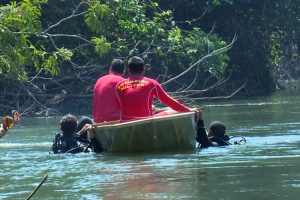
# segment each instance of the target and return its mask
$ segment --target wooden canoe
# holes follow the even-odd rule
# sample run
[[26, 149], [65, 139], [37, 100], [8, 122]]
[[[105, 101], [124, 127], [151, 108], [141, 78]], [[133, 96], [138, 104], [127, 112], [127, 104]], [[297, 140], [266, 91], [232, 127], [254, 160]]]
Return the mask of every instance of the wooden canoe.
[[[93, 145], [99, 145], [100, 144], [103, 151], [114, 153], [129, 153], [133, 152], [137, 153], [142, 152], [152, 152], [175, 151], [186, 151], [195, 149], [196, 145], [195, 139], [196, 135], [194, 116], [194, 112], [189, 112], [185, 113], [180, 113], [172, 115], [157, 117], [153, 117], [145, 119], [123, 122], [111, 122], [99, 124], [94, 124], [88, 132], [88, 140], [90, 141], [97, 140], [96, 144], [93, 141]], [[98, 148], [97, 146], [93, 148]]]

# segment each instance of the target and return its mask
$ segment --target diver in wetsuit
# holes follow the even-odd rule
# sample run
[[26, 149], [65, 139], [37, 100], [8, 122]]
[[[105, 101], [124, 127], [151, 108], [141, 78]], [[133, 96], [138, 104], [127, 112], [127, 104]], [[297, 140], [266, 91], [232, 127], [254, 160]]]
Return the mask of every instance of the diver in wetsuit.
[[226, 134], [225, 133], [226, 129], [225, 124], [219, 121], [213, 121], [210, 125], [209, 130], [207, 135], [206, 130], [204, 126], [204, 122], [202, 118], [202, 109], [201, 111], [196, 113], [196, 117], [197, 127], [196, 126], [197, 132], [196, 141], [198, 142], [200, 147], [203, 148], [211, 146], [225, 146], [230, 145], [229, 141], [230, 137]]
[[78, 125], [78, 122], [74, 115], [68, 114], [61, 119], [60, 124], [60, 128], [62, 132], [55, 133], [55, 137], [52, 145], [51, 150], [54, 154], [61, 153], [75, 153], [84, 152], [88, 151], [87, 147], [83, 147], [78, 144], [77, 138], [81, 137], [80, 136], [80, 133], [76, 133]]

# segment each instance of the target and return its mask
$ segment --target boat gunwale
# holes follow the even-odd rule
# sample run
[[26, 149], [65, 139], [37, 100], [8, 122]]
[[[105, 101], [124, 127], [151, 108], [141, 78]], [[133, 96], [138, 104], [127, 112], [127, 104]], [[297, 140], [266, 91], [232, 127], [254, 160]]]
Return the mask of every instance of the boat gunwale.
[[117, 121], [108, 122], [104, 123], [97, 123], [92, 125], [92, 129], [112, 128], [126, 127], [127, 126], [143, 124], [153, 122], [171, 119], [174, 119], [179, 118], [184, 116], [188, 116], [194, 114], [194, 112], [185, 112], [183, 113], [178, 113], [170, 115], [161, 116], [157, 117], [151, 117], [143, 119], [126, 121], [123, 122]]

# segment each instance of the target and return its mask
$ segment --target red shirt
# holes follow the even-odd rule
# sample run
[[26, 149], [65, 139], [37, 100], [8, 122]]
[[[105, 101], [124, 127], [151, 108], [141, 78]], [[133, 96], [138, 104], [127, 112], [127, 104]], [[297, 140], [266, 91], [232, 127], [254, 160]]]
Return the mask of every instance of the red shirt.
[[93, 106], [93, 118], [95, 123], [100, 123], [106, 121], [120, 120], [120, 105], [118, 102], [115, 91], [115, 88], [118, 82], [119, 82], [125, 79], [119, 75], [118, 75], [111, 73], [98, 79], [94, 87]]
[[141, 76], [133, 76], [118, 83], [116, 87], [117, 96], [119, 100], [121, 107], [121, 119], [123, 120], [136, 119], [148, 117], [153, 115], [152, 110], [152, 106], [154, 97], [161, 101], [163, 103], [171, 108], [176, 111], [183, 112], [189, 112], [190, 110], [189, 108], [181, 104], [168, 95], [157, 81], [153, 79], [148, 78]]

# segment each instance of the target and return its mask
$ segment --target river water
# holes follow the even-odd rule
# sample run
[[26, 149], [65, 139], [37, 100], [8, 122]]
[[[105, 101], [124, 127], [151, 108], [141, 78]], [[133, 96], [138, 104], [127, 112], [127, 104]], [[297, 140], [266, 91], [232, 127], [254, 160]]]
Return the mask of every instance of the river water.
[[106, 199], [195, 199], [242, 200], [285, 199], [299, 199], [300, 189], [300, 95], [276, 94], [270, 97], [257, 98], [249, 100], [229, 101], [207, 104], [203, 116], [207, 128], [212, 120], [220, 120], [226, 123], [227, 133], [233, 136], [241, 135], [247, 139], [246, 145], [234, 145], [227, 147], [214, 147], [182, 153], [177, 153], [121, 155], [86, 153], [74, 155], [49, 155], [49, 149], [55, 133], [58, 129], [59, 117], [47, 118], [23, 118], [0, 142], [0, 199], [25, 199], [34, 189], [42, 179], [44, 175], [48, 173], [48, 178], [32, 199], [66, 200], [73, 199], [85, 199], [89, 200]]

